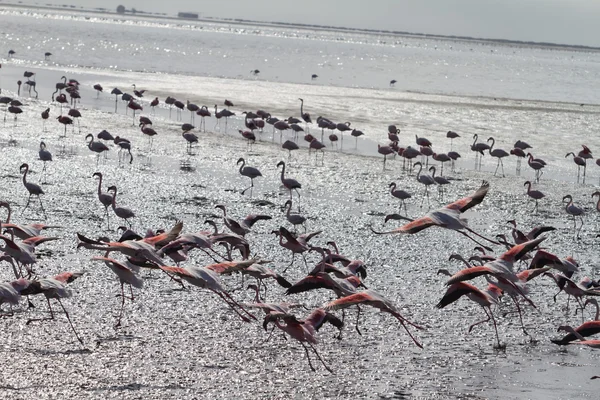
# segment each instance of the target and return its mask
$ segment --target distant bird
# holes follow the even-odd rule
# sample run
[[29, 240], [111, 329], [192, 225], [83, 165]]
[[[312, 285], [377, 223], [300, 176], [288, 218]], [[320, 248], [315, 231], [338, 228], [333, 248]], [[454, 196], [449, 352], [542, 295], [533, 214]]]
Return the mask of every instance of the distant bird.
[[15, 51], [11, 49], [11, 50], [8, 51], [8, 59], [14, 58], [13, 57], [16, 53]]
[[103, 88], [100, 84], [96, 84], [92, 87], [97, 91], [97, 99], [102, 91], [103, 93]]
[[530, 181], [526, 181], [523, 185], [528, 187], [527, 191], [527, 195], [533, 199], [535, 200], [535, 206], [533, 210], [535, 212], [539, 211], [538, 210], [538, 201], [545, 197], [545, 195], [540, 191], [536, 190], [532, 190], [531, 187], [532, 185]]
[[311, 80], [314, 80], [318, 78], [318, 75], [316, 74], [312, 74], [311, 76]]
[[50, 114], [50, 108], [48, 108], [42, 112], [41, 115], [43, 122], [43, 131], [46, 131], [46, 120], [48, 120]]
[[255, 76], [257, 76], [260, 72], [260, 70], [256, 69], [249, 71]]
[[123, 95], [123, 93], [120, 89], [116, 88], [113, 88], [112, 92], [111, 90], [111, 94], [115, 95], [115, 113], [117, 112], [118, 100], [118, 96]]
[[39, 158], [43, 163], [44, 167], [43, 165], [42, 173], [44, 173], [44, 181], [45, 179], [45, 174], [47, 165], [46, 162], [51, 161], [52, 161], [52, 154], [47, 150], [46, 145], [43, 141], [41, 143], [40, 141]]
[[117, 207], [116, 204], [117, 190], [116, 186], [111, 186], [108, 188], [108, 192], [112, 192], [112, 200], [111, 204], [114, 212], [118, 217], [124, 219], [128, 224], [131, 228], [131, 222], [128, 220], [135, 217], [135, 213], [131, 210], [127, 208], [121, 207]]
[[53, 55], [52, 54], [51, 52], [45, 52], [44, 54], [45, 60], [48, 60], [49, 57]]
[[253, 180], [258, 177], [262, 176], [261, 172], [257, 168], [246, 166], [244, 158], [239, 158], [236, 165], [242, 164], [239, 169], [239, 173], [243, 176], [245, 176], [251, 179], [251, 186], [242, 190], [241, 194], [243, 195], [249, 188], [251, 191], [251, 197], [252, 195], [252, 191], [254, 186], [253, 184]]
[[224, 104], [227, 107], [234, 107], [234, 104], [229, 100], [225, 99]]
[[451, 139], [451, 149], [452, 151], [453, 139], [460, 137], [461, 136], [457, 133], [453, 131], [448, 131], [446, 135], [446, 137]]
[[132, 84], [134, 95], [139, 98], [142, 98], [146, 90], [137, 90], [135, 84]]
[[577, 184], [578, 182], [579, 184], [580, 176], [580, 171], [582, 166], [583, 168], [583, 184], [585, 184], [586, 168], [586, 159], [580, 156], [576, 156], [573, 152], [568, 152], [565, 156], [566, 159], [570, 154], [573, 158], [574, 163], [578, 166]]
[[397, 82], [398, 81], [394, 79], [390, 81], [389, 84], [390, 87], [394, 87], [394, 86]]
[[33, 195], [37, 196], [40, 202], [40, 206], [44, 214], [44, 217], [47, 218], [40, 195], [44, 194], [43, 189], [38, 185], [27, 181], [27, 174], [29, 170], [29, 166], [27, 163], [23, 163], [20, 167], [20, 171], [23, 175], [22, 181], [29, 194], [27, 202], [21, 213], [22, 214], [27, 208]]

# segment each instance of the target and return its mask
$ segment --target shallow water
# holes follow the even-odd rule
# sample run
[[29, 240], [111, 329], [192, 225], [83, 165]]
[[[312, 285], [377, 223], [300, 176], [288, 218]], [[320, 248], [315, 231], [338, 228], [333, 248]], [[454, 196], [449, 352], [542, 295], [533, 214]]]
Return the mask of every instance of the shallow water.
[[[514, 307], [506, 297], [496, 314], [501, 341], [508, 344], [505, 352], [495, 351], [493, 327], [483, 324], [467, 335], [468, 325], [484, 315], [475, 304], [462, 300], [441, 311], [434, 307], [445, 291], [445, 277], [434, 274], [440, 267], [456, 270], [461, 266], [447, 261], [452, 252], [471, 255], [474, 244], [456, 233], [433, 228], [412, 236], [373, 236], [367, 226], [381, 227], [384, 215], [398, 210], [399, 204], [387, 191], [392, 180], [413, 194], [408, 206], [409, 217], [423, 215], [428, 206], [419, 207], [424, 189], [402, 170], [401, 160], [390, 160], [385, 172], [375, 144], [385, 144], [387, 123], [402, 123], [404, 144], [413, 144], [413, 134], [430, 137], [437, 149], [450, 150], [444, 133], [451, 128], [463, 136], [452, 145], [465, 157], [453, 174], [446, 165], [445, 175], [454, 178], [441, 205], [473, 192], [485, 178], [492, 185], [486, 201], [465, 214], [472, 228], [488, 236], [509, 232], [506, 220], [516, 218], [523, 230], [543, 223], [557, 227], [543, 244], [560, 257], [573, 255], [583, 268], [579, 276], [597, 277], [598, 215], [590, 202], [600, 170], [591, 164], [586, 185], [574, 183], [574, 165], [562, 156], [584, 142], [597, 149], [599, 139], [585, 133], [598, 130], [598, 107], [564, 103], [450, 96], [311, 84], [86, 69], [56, 66], [34, 67], [38, 75], [40, 100], [21, 98], [26, 105], [15, 128], [10, 119], [0, 127], [0, 189], [13, 208], [13, 220], [24, 223], [41, 220], [37, 201], [20, 216], [27, 196], [17, 169], [24, 161], [31, 165], [30, 181], [41, 181], [42, 162], [36, 159], [39, 142], [44, 139], [55, 158], [48, 168], [43, 199], [48, 224], [63, 226], [46, 233], [61, 239], [41, 245], [36, 270], [42, 277], [66, 270], [87, 272], [70, 286], [75, 294], [64, 303], [86, 345], [79, 346], [63, 317], [52, 323], [25, 324], [28, 318], [44, 315], [46, 304], [35, 298], [36, 310], [19, 310], [14, 317], [0, 320], [1, 353], [11, 364], [0, 373], [0, 394], [22, 398], [158, 398], [351, 398], [488, 398], [501, 399], [596, 398], [598, 353], [578, 346], [559, 348], [549, 342], [559, 325], [581, 323], [572, 306], [567, 313], [564, 293], [553, 303], [554, 284], [545, 277], [531, 283], [531, 297], [539, 309], [525, 308], [525, 323], [534, 341], [522, 334], [517, 317], [501, 315]], [[211, 118], [192, 157], [186, 154], [180, 126], [165, 108], [150, 116], [158, 133], [151, 147], [119, 103], [119, 114], [114, 114], [114, 97], [103, 95], [98, 100], [90, 85], [99, 82], [106, 88], [144, 82], [147, 100], [169, 94], [203, 104], [221, 104], [226, 97], [236, 102], [235, 112], [264, 107], [279, 116], [298, 115], [298, 96], [305, 98], [313, 115], [325, 114], [340, 121], [350, 120], [366, 132], [355, 151], [353, 138], [345, 137], [344, 152], [327, 149], [322, 166], [303, 148], [292, 155], [286, 173], [302, 182], [301, 212], [308, 217], [307, 229], [324, 231], [313, 241], [318, 246], [335, 239], [344, 255], [366, 261], [369, 275], [364, 284], [393, 300], [405, 316], [428, 329], [414, 333], [425, 347], [420, 351], [391, 316], [366, 307], [361, 317], [362, 337], [352, 329], [356, 311], [349, 311], [343, 340], [336, 340], [334, 329], [326, 325], [320, 332], [318, 350], [337, 374], [329, 374], [314, 360], [317, 372], [310, 372], [301, 346], [276, 334], [269, 340], [259, 323], [244, 324], [211, 293], [195, 288], [185, 291], [158, 273], [143, 272], [145, 288], [135, 291], [136, 301], [126, 306], [122, 329], [112, 329], [120, 305], [118, 281], [104, 265], [89, 260], [100, 252], [76, 249], [76, 231], [91, 237], [118, 235], [101, 224], [103, 210], [96, 197], [97, 182], [90, 176], [99, 169], [105, 176], [105, 184], [119, 187], [118, 203], [135, 211], [134, 230], [168, 228], [181, 219], [186, 233], [205, 229], [204, 220], [216, 213], [215, 204], [226, 204], [230, 215], [241, 218], [250, 213], [267, 213], [274, 218], [257, 224], [250, 237], [252, 252], [272, 261], [279, 273], [289, 264], [290, 254], [279, 246], [271, 230], [289, 225], [280, 209], [288, 195], [280, 189], [278, 162], [288, 158], [267, 130], [251, 150], [235, 131], [243, 122], [233, 118], [226, 134], [223, 123], [217, 131]], [[472, 133], [493, 137], [506, 149], [521, 135], [550, 165], [537, 188], [547, 194], [535, 215], [521, 185], [533, 175], [524, 163], [521, 177], [514, 176], [514, 160], [505, 161], [507, 179], [491, 176], [496, 163], [484, 157], [484, 172], [473, 172], [473, 157], [468, 150]], [[64, 74], [82, 82], [81, 133], [69, 127], [66, 140], [58, 137], [64, 130], [55, 119], [60, 108], [49, 102], [54, 83]], [[133, 141], [134, 163], [119, 164], [113, 146], [107, 159], [97, 159], [85, 146], [84, 136], [104, 129]], [[569, 192], [587, 211], [580, 241], [575, 239], [560, 200]], [[250, 183], [240, 177], [235, 162], [241, 156], [262, 172], [251, 198], [239, 192]], [[2, 65], [3, 95], [15, 89], [4, 83], [14, 81], [33, 65], [24, 60]], [[313, 308], [332, 298], [322, 291], [292, 298]], [[298, 260], [284, 274], [292, 283], [306, 274], [303, 262]], [[270, 283], [268, 301], [284, 300], [283, 289]], [[48, 106], [52, 116], [44, 133], [39, 115]], [[212, 260], [193, 251], [189, 263], [208, 264]], [[251, 301], [254, 294], [237, 291], [232, 294], [240, 301]], [[229, 289], [239, 286], [239, 277], [225, 277]], [[11, 279], [8, 266], [0, 271], [2, 280]], [[438, 205], [435, 189], [431, 196], [432, 207]], [[258, 199], [270, 201], [264, 207], [254, 203]], [[17, 147], [8, 146], [9, 137], [17, 140]], [[309, 265], [318, 260], [314, 254], [308, 256]], [[111, 227], [118, 225], [111, 214]]]

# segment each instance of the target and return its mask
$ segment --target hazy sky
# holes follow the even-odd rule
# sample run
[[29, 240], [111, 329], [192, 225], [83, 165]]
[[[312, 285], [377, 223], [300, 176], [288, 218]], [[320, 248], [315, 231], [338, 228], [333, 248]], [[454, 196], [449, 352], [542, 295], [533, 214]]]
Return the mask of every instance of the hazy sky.
[[128, 8], [137, 8], [145, 11], [173, 13], [180, 11], [195, 11], [207, 16], [310, 23], [352, 27], [389, 29], [413, 32], [551, 42], [600, 46], [600, 0], [360, 0], [216, 0], [212, 1], [192, 0], [25, 0], [24, 4], [36, 1], [40, 3], [74, 4], [80, 6], [114, 8], [121, 4]]

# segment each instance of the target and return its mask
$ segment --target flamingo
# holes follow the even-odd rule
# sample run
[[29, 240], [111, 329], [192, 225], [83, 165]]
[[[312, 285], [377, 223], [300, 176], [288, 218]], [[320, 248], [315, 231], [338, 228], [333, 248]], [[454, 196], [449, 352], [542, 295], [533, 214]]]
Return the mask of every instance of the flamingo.
[[129, 263], [128, 266], [114, 259], [106, 257], [93, 257], [92, 261], [101, 261], [112, 270], [119, 279], [121, 290], [121, 296], [122, 300], [120, 313], [116, 322], [115, 327], [116, 328], [121, 326], [121, 321], [123, 314], [126, 295], [124, 293], [124, 284], [128, 284], [130, 288], [130, 295], [129, 300], [134, 301], [134, 297], [132, 287], [140, 289], [143, 287], [143, 279], [137, 275], [135, 270], [132, 269], [133, 265]]
[[239, 173], [243, 176], [245, 176], [251, 179], [251, 186], [242, 190], [241, 194], [243, 195], [249, 188], [251, 191], [251, 195], [252, 197], [252, 192], [254, 185], [253, 180], [258, 177], [262, 177], [261, 172], [257, 168], [251, 167], [246, 165], [244, 158], [239, 158], [236, 164], [239, 165], [240, 163], [242, 164], [239, 169]]
[[[304, 121], [306, 125], [306, 126], [310, 123], [312, 123], [312, 121], [309, 113], [304, 113], [303, 110], [303, 106], [304, 100], [301, 98], [298, 99], [301, 101], [301, 106], [300, 113], [301, 117]], [[308, 131], [308, 128], [307, 129]]]
[[252, 226], [257, 222], [261, 220], [269, 220], [273, 218], [267, 215], [255, 214], [251, 214], [245, 217], [245, 219], [240, 221], [239, 222], [233, 219], [227, 217], [227, 213], [225, 205], [218, 205], [214, 207], [223, 210], [223, 216], [225, 225], [234, 233], [242, 237], [251, 231]]
[[201, 116], [201, 127], [203, 130], [204, 133], [205, 131], [205, 117], [209, 117], [211, 116], [211, 112], [209, 111], [207, 106], [203, 105], [196, 113]]
[[395, 85], [396, 82], [397, 84], [397, 80], [393, 79], [389, 82], [389, 86], [392, 87], [396, 86]]
[[46, 166], [47, 166], [46, 162], [51, 161], [52, 161], [52, 154], [47, 149], [46, 144], [42, 141], [40, 144], [39, 152], [38, 152], [40, 161], [43, 161], [43, 165], [42, 173], [44, 173], [44, 180], [45, 182], [45, 178]]
[[429, 169], [430, 173], [431, 171], [432, 173], [431, 177], [433, 178], [435, 182], [438, 186], [438, 193], [441, 197], [441, 198], [443, 202], [443, 197], [444, 191], [443, 187], [446, 185], [450, 184], [451, 182], [445, 178], [441, 176], [435, 176], [436, 170], [435, 166], [431, 166]]
[[513, 147], [516, 148], [518, 148], [522, 150], [526, 150], [533, 147], [531, 146], [526, 142], [519, 140], [517, 140], [514, 145]]
[[292, 198], [292, 190], [295, 190], [297, 194], [299, 201], [300, 199], [300, 194], [298, 189], [302, 189], [302, 185], [296, 180], [291, 178], [286, 178], [285, 176], [285, 172], [286, 166], [284, 161], [280, 161], [277, 165], [277, 167], [282, 166], [282, 169], [280, 178], [283, 185], [289, 192], [290, 194], [290, 201]]
[[453, 131], [448, 131], [446, 135], [446, 137], [451, 139], [451, 151], [452, 149], [453, 143], [453, 139], [460, 137], [461, 136], [457, 133]]
[[312, 140], [310, 140], [309, 149], [309, 154], [311, 150], [315, 150], [315, 162], [317, 162], [318, 153], [316, 152], [321, 151], [322, 155], [322, 166], [324, 162], [324, 149], [326, 146], [316, 138], [312, 137]]
[[[274, 323], [278, 328], [287, 333], [296, 340], [301, 343], [305, 351], [309, 365], [312, 371], [316, 371], [310, 359], [308, 348], [306, 344], [311, 348], [324, 367], [331, 373], [334, 371], [327, 365], [314, 346], [318, 342], [316, 338], [316, 333], [326, 321], [341, 330], [343, 327], [343, 322], [339, 319], [331, 314], [326, 312], [324, 309], [318, 308], [311, 313], [305, 320], [299, 320], [294, 316], [290, 314], [277, 312], [273, 312], [266, 315], [263, 322], [263, 327], [266, 331], [269, 323]], [[279, 321], [283, 319], [284, 325]]]
[[369, 289], [348, 295], [332, 301], [326, 304], [323, 308], [328, 311], [347, 308], [356, 305], [368, 305], [393, 315], [402, 325], [409, 336], [419, 348], [424, 347], [416, 339], [408, 329], [407, 324], [412, 326], [417, 329], [421, 330], [425, 329], [402, 316], [394, 304], [388, 299], [374, 290]]
[[65, 285], [78, 277], [82, 275], [82, 273], [72, 273], [68, 272], [49, 278], [44, 278], [33, 281], [29, 281], [29, 285], [21, 291], [21, 295], [28, 295], [43, 294], [45, 295], [50, 312], [50, 318], [29, 319], [26, 323], [26, 325], [36, 321], [41, 321], [54, 320], [54, 313], [49, 299], [56, 299], [63, 310], [67, 318], [73, 332], [80, 343], [83, 344], [83, 340], [78, 335], [73, 325], [69, 315], [66, 309], [62, 303], [61, 299], [72, 297], [72, 291]]
[[[563, 197], [563, 203], [566, 203], [565, 208], [566, 213], [573, 216], [574, 228], [574, 233], [576, 230], [577, 234], [576, 236], [578, 239], [581, 230], [584, 223], [583, 220], [584, 210], [573, 203], [573, 199], [571, 195], [567, 195]], [[581, 223], [578, 231], [576, 225], [576, 217], [580, 217]]]
[[401, 200], [400, 212], [403, 206], [405, 210], [405, 212], [406, 216], [407, 214], [407, 210], [405, 200], [411, 198], [411, 194], [403, 190], [397, 189], [397, 186], [395, 182], [393, 182], [389, 184], [390, 192], [392, 196]]
[[580, 172], [582, 166], [584, 170], [583, 175], [583, 184], [585, 184], [586, 166], [586, 159], [580, 156], [576, 156], [573, 152], [568, 152], [565, 156], [566, 159], [570, 154], [573, 158], [574, 163], [578, 166], [577, 184], [578, 182], [579, 184], [580, 176]]
[[429, 197], [428, 188], [430, 185], [434, 185], [437, 183], [436, 182], [431, 176], [427, 175], [421, 175], [421, 172], [423, 167], [421, 162], [417, 162], [412, 166], [415, 167], [419, 166], [419, 169], [417, 173], [416, 178], [418, 182], [424, 185], [425, 189], [425, 197], [422, 199], [421, 206], [422, 207], [423, 202], [426, 196], [429, 206], [430, 204]]
[[385, 171], [385, 167], [386, 161], [388, 155], [394, 154], [394, 150], [389, 146], [382, 146], [378, 144], [378, 153], [384, 155], [383, 168], [384, 172]]
[[478, 134], [474, 134], [473, 137], [474, 141], [472, 145], [471, 146], [471, 151], [474, 151], [476, 154], [475, 169], [481, 169], [481, 158], [484, 154], [484, 151], [490, 149], [489, 145], [485, 143], [477, 142], [478, 138]]
[[463, 231], [467, 231], [493, 244], [498, 244], [498, 243], [481, 235], [469, 228], [465, 219], [461, 218], [461, 214], [473, 207], [481, 203], [485, 197], [489, 189], [489, 183], [484, 181], [479, 189], [474, 193], [447, 205], [444, 207], [427, 213], [426, 215], [415, 220], [395, 214], [386, 216], [385, 222], [390, 219], [399, 220], [401, 219], [411, 221], [407, 224], [394, 230], [385, 232], [379, 232], [370, 227], [371, 231], [376, 234], [390, 234], [397, 233], [414, 234], [432, 226], [437, 226], [456, 231], [481, 246], [485, 247]]
[[88, 148], [93, 152], [97, 153], [97, 166], [99, 161], [100, 155], [101, 153], [109, 150], [109, 149], [104, 143], [100, 142], [94, 140], [94, 138], [93, 134], [89, 134], [85, 137], [86, 141], [87, 141], [89, 137], [90, 141], [88, 143]]
[[103, 87], [99, 84], [94, 84], [93, 87], [93, 89], [97, 91], [97, 99], [102, 91], [103, 93]]
[[29, 194], [28, 200], [24, 208], [21, 213], [22, 214], [27, 208], [30, 202], [32, 194], [33, 195], [37, 196], [40, 202], [40, 206], [44, 214], [44, 217], [47, 218], [43, 205], [40, 195], [44, 194], [43, 189], [38, 185], [34, 183], [27, 182], [26, 178], [29, 170], [29, 166], [27, 163], [23, 163], [20, 167], [20, 171], [23, 175], [22, 181]]
[[522, 158], [526, 158], [526, 154], [522, 149], [515, 147], [510, 152], [511, 155], [515, 155], [517, 157], [516, 170], [516, 175], [520, 177], [520, 173]]
[[436, 161], [440, 162], [441, 164], [441, 166], [440, 175], [443, 176], [443, 168], [444, 162], [452, 161], [452, 158], [447, 154], [442, 153], [438, 154], [434, 152], [432, 155], [432, 158]]
[[451, 164], [451, 171], [454, 171], [455, 169], [455, 161], [459, 158], [461, 158], [460, 154], [454, 151], [451, 151], [447, 153], [450, 158], [452, 159]]
[[497, 348], [501, 349], [506, 347], [506, 345], [501, 345], [498, 334], [496, 321], [490, 306], [499, 304], [499, 299], [502, 295], [502, 291], [494, 284], [488, 284], [488, 287], [483, 291], [472, 285], [464, 282], [458, 282], [449, 286], [444, 296], [436, 306], [437, 308], [441, 309], [453, 303], [465, 295], [471, 300], [481, 306], [485, 313], [487, 318], [481, 321], [476, 322], [470, 325], [468, 332], [470, 333], [475, 326], [492, 320], [496, 334], [497, 344]]
[[306, 221], [306, 217], [296, 213], [291, 214], [292, 204], [292, 200], [290, 199], [285, 202], [284, 208], [287, 208], [286, 217], [286, 218], [294, 227], [294, 229], [296, 229], [296, 225], [302, 225], [304, 228], [305, 233], [306, 231], [306, 227], [304, 224]]
[[538, 210], [538, 201], [546, 196], [539, 190], [532, 190], [531, 188], [532, 184], [530, 181], [526, 181], [523, 186], [527, 186], [527, 195], [533, 199], [535, 200], [535, 206], [533, 210], [535, 212], [539, 211]]
[[182, 127], [183, 132], [182, 133], [182, 137], [186, 140], [187, 144], [186, 145], [187, 152], [189, 155], [192, 151], [192, 148], [193, 144], [198, 143], [198, 139], [197, 135], [189, 132], [195, 128], [195, 127], [190, 124], [183, 124]]
[[336, 124], [336, 127], [339, 132], [340, 130], [341, 139], [341, 143], [340, 148], [343, 148], [343, 132], [348, 131], [349, 131], [353, 128], [350, 128], [351, 123], [350, 122], [346, 122], [344, 123], [340, 123]]
[[[585, 337], [593, 335], [600, 333], [600, 328], [599, 311], [598, 304], [597, 300], [593, 299], [589, 299], [584, 303], [584, 307], [588, 304], [596, 304], [596, 315], [594, 321], [587, 321], [582, 324], [578, 327], [574, 329], [579, 335]], [[572, 331], [559, 340], [551, 340], [554, 344], [561, 345], [565, 345], [569, 344], [578, 338]]]
[[118, 100], [118, 96], [123, 95], [123, 93], [120, 89], [116, 88], [113, 88], [111, 92], [111, 94], [115, 95], [115, 113], [117, 113]]
[[595, 191], [592, 195], [591, 194], [592, 198], [596, 197], [597, 195], [598, 199], [596, 203], [596, 209], [599, 213], [600, 211], [600, 191]]
[[291, 159], [291, 151], [300, 149], [299, 148], [299, 147], [295, 142], [288, 140], [287, 140], [282, 144], [282, 148], [288, 150], [288, 159]]
[[361, 131], [356, 129], [353, 129], [351, 132], [351, 136], [355, 137], [355, 148], [357, 148], [357, 144], [358, 138], [359, 137], [365, 134]]
[[576, 344], [583, 345], [594, 348], [600, 348], [600, 339], [596, 339], [586, 340], [585, 338], [578, 330], [574, 329], [570, 326], [565, 326], [558, 327], [558, 331], [564, 331], [568, 332], [572, 335], [577, 339], [579, 339], [579, 342], [570, 341], [565, 344]]
[[[250, 322], [249, 317], [256, 320], [256, 317], [247, 311], [229, 295], [223, 286], [217, 273], [207, 268], [192, 266], [188, 266], [185, 268], [175, 267], [159, 266], [162, 270], [170, 274], [176, 275], [193, 285], [201, 288], [205, 288], [211, 291], [217, 295], [245, 322]], [[241, 314], [245, 312], [246, 316]]]
[[537, 182], [539, 183], [539, 179], [540, 179], [543, 173], [542, 169], [544, 168], [546, 164], [540, 159], [534, 159], [533, 155], [531, 153], [527, 153], [528, 160], [528, 164], [533, 170], [534, 168], [536, 181]]
[[502, 149], [494, 149], [495, 141], [494, 137], [490, 137], [487, 142], [491, 141], [492, 143], [488, 150], [491, 157], [495, 157], [498, 158], [498, 162], [494, 175], [495, 177], [499, 166], [502, 166], [502, 176], [505, 177], [503, 166], [502, 158], [510, 156], [509, 155], [509, 153]]
[[128, 219], [135, 217], [135, 215], [133, 211], [127, 208], [121, 207], [116, 207], [116, 202], [117, 190], [116, 186], [111, 186], [108, 188], [108, 192], [112, 192], [112, 200], [111, 204], [114, 212], [118, 217], [124, 219], [129, 225], [131, 228], [131, 224]]
[[98, 184], [97, 195], [99, 200], [105, 209], [105, 214], [107, 221], [107, 228], [110, 229], [108, 209], [113, 203], [113, 196], [107, 193], [102, 193], [102, 186], [103, 176], [101, 172], [95, 172], [91, 177], [98, 177]]

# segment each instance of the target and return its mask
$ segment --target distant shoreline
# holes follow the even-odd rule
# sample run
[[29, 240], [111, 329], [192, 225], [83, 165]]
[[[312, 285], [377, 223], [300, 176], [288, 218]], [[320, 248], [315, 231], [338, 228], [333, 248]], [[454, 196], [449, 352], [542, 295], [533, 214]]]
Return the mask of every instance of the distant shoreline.
[[317, 30], [334, 32], [357, 33], [364, 33], [374, 35], [381, 35], [393, 37], [404, 37], [482, 43], [521, 47], [531, 47], [560, 50], [589, 51], [600, 51], [600, 47], [543, 42], [525, 41], [502, 39], [478, 38], [474, 37], [450, 35], [442, 35], [401, 31], [378, 30], [374, 29], [327, 26], [313, 24], [291, 23], [272, 21], [272, 22], [241, 19], [208, 17], [200, 17], [196, 19], [150, 13], [142, 11], [135, 13], [128, 12], [124, 14], [91, 8], [77, 8], [73, 6], [65, 7], [42, 5], [31, 5], [8, 3], [0, 3], [0, 9], [5, 8], [23, 9], [30, 10], [66, 12], [81, 14], [87, 13], [113, 17], [140, 18], [147, 18], [191, 24], [195, 22], [200, 23], [204, 22], [222, 24], [267, 27], [275, 27], [308, 30]]

